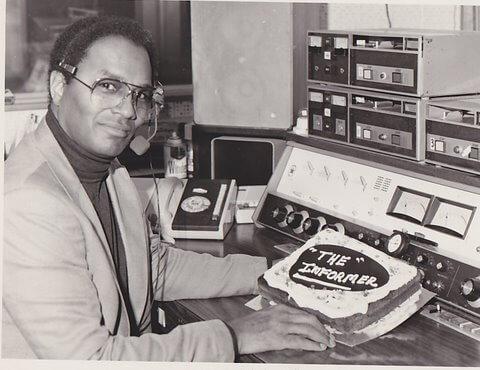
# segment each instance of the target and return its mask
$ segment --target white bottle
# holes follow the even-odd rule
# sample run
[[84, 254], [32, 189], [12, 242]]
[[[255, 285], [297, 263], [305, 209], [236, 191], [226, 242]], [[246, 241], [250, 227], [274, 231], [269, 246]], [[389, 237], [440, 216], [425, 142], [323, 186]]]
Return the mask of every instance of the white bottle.
[[169, 137], [164, 146], [164, 155], [165, 173], [165, 177], [176, 177], [182, 179], [187, 178], [187, 166], [186, 145], [178, 135], [176, 131], [173, 131], [171, 136]]
[[308, 114], [306, 109], [302, 109], [299, 113], [298, 118], [297, 116], [296, 124], [293, 128], [293, 132], [298, 135], [304, 136], [308, 136]]

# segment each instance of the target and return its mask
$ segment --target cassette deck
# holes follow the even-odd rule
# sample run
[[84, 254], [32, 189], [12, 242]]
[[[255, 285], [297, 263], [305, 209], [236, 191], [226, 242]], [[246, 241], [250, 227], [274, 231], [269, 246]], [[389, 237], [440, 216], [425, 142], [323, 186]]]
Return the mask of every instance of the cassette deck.
[[[477, 93], [480, 89], [480, 75], [478, 71], [478, 60], [480, 60], [480, 34], [475, 32], [392, 29], [380, 30], [343, 31], [333, 30], [311, 31], [307, 33], [308, 57], [308, 82], [333, 84], [421, 97], [442, 96]], [[462, 65], [452, 71], [452, 61], [461, 56]]]
[[308, 91], [309, 135], [335, 141], [371, 150], [419, 161], [425, 159], [425, 122], [424, 118], [427, 99], [395, 95], [389, 94], [328, 85], [310, 85]]

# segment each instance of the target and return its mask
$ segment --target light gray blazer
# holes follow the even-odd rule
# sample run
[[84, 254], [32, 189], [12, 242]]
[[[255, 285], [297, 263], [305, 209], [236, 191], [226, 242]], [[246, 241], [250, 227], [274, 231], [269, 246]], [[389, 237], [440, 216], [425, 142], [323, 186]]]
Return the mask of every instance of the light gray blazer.
[[[236, 255], [220, 258], [160, 246], [152, 253], [151, 260], [148, 233], [138, 193], [125, 168], [116, 160], [111, 164], [107, 184], [126, 253], [130, 296], [137, 323], [148, 323], [141, 337], [130, 337], [128, 317], [120, 291], [106, 237], [94, 208], [73, 169], [44, 121], [36, 131], [26, 136], [5, 163], [4, 218], [2, 358], [96, 359], [176, 361], [232, 361], [234, 357], [231, 337], [227, 328], [219, 319], [180, 326], [167, 335], [150, 334], [150, 318], [151, 296], [163, 301], [187, 298], [203, 298], [247, 294], [255, 291], [257, 278], [266, 268], [265, 258]], [[152, 286], [158, 275], [158, 290], [154, 292]], [[165, 258], [157, 259], [166, 250]], [[117, 335], [112, 334], [117, 325]]]

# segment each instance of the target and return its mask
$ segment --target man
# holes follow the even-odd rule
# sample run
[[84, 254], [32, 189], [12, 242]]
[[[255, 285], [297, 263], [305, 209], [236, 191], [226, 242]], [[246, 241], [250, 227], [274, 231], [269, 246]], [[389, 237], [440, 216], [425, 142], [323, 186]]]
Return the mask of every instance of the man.
[[3, 297], [3, 356], [72, 359], [146, 360], [169, 361], [233, 361], [235, 355], [287, 348], [322, 350], [335, 344], [333, 338], [312, 315], [280, 305], [225, 323], [219, 320], [183, 325], [164, 335], [150, 334], [150, 316], [153, 299], [167, 300], [248, 294], [255, 292], [257, 277], [266, 269], [265, 258], [238, 255], [230, 256], [223, 259], [177, 250], [156, 242], [150, 243], [137, 192], [126, 171], [115, 158], [129, 143], [136, 128], [147, 120], [155, 106], [153, 45], [149, 35], [132, 20], [111, 17], [86, 18], [73, 24], [57, 40], [51, 55], [49, 79], [50, 105], [47, 115], [35, 132], [26, 136], [5, 163], [5, 213]]

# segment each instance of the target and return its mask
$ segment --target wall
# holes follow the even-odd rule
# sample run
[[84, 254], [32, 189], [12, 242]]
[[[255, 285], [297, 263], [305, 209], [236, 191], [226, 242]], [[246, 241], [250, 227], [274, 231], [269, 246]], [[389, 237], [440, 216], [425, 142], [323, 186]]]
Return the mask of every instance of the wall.
[[288, 128], [292, 122], [292, 46], [292, 3], [278, 3], [207, 1], [191, 2], [192, 40], [192, 69], [194, 92], [194, 112], [195, 122], [203, 125], [226, 126], [240, 126], [254, 128]]
[[[438, 29], [459, 30], [462, 25], [462, 12], [460, 6], [450, 5], [410, 5], [388, 4], [388, 12], [390, 16], [391, 28], [407, 28]], [[385, 4], [328, 4], [328, 29], [357, 29], [380, 28], [389, 28], [389, 24], [387, 14], [387, 9]]]

